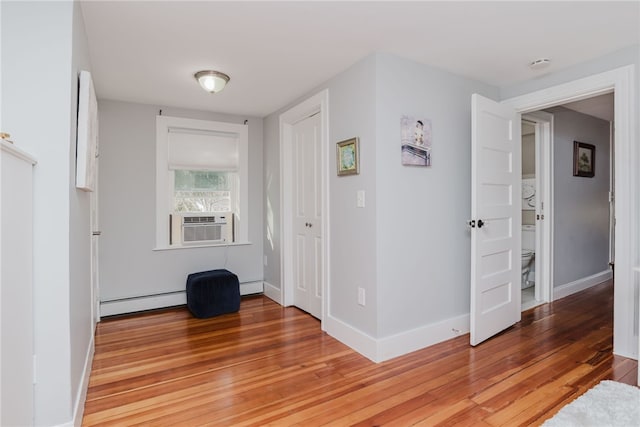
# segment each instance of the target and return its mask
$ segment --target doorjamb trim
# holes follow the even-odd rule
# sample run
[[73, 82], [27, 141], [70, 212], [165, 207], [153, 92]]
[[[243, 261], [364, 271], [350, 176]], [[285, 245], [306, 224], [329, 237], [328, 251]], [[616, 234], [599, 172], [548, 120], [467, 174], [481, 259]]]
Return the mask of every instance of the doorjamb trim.
[[279, 116], [280, 140], [280, 214], [281, 260], [280, 264], [281, 280], [281, 302], [283, 306], [293, 305], [293, 222], [291, 217], [292, 207], [292, 174], [293, 170], [292, 147], [292, 128], [298, 122], [315, 114], [320, 113], [320, 139], [322, 148], [321, 153], [321, 172], [322, 188], [321, 192], [322, 208], [322, 219], [321, 224], [324, 243], [322, 258], [322, 307], [321, 328], [325, 329], [324, 322], [329, 312], [329, 273], [330, 261], [329, 221], [329, 123], [329, 95], [327, 88], [286, 111]]
[[616, 127], [614, 147], [617, 164], [615, 172], [615, 194], [617, 194], [616, 215], [616, 234], [615, 251], [617, 255], [614, 291], [614, 353], [626, 357], [638, 359], [638, 343], [634, 334], [634, 262], [637, 258], [637, 226], [634, 220], [640, 216], [640, 210], [637, 205], [637, 172], [634, 166], [638, 160], [638, 151], [633, 142], [637, 123], [634, 86], [635, 65], [626, 66], [501, 101], [522, 113], [538, 110], [615, 91], [614, 110], [614, 122]]

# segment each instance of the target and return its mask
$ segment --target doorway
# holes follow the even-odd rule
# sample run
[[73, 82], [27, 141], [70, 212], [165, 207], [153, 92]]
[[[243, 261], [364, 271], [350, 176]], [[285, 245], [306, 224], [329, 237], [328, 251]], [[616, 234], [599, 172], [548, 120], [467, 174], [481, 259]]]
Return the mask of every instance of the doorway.
[[[321, 328], [324, 329], [323, 320], [327, 317], [328, 307], [328, 279], [329, 237], [326, 232], [329, 220], [328, 209], [328, 160], [329, 156], [328, 115], [328, 90], [324, 90], [280, 115], [280, 177], [282, 246], [280, 303], [285, 306], [295, 305], [310, 313], [321, 320]], [[313, 220], [301, 218], [297, 213], [299, 203], [306, 196], [298, 194], [301, 188], [298, 184], [298, 176], [304, 176], [305, 171], [301, 159], [295, 158], [301, 151], [296, 149], [296, 140], [308, 125], [316, 130], [310, 133], [315, 138], [314, 161], [315, 172], [309, 179], [315, 189]], [[303, 257], [299, 256], [300, 245], [308, 249], [303, 249], [307, 254]], [[307, 285], [300, 286], [300, 277], [306, 278]], [[302, 296], [311, 288], [313, 297]], [[302, 123], [311, 118], [307, 124]], [[315, 283], [310, 287], [309, 282]]]
[[614, 288], [614, 353], [621, 356], [638, 359], [638, 339], [634, 332], [635, 305], [634, 280], [634, 262], [637, 256], [637, 243], [635, 221], [640, 213], [637, 206], [637, 184], [633, 178], [638, 155], [633, 146], [632, 138], [637, 119], [633, 101], [634, 93], [632, 89], [635, 67], [630, 65], [505, 100], [503, 104], [511, 106], [522, 114], [589, 98], [611, 92], [615, 92], [614, 113], [616, 128], [614, 139], [614, 149], [616, 162], [614, 183], [616, 199], [615, 234], [616, 274]]
[[[614, 146], [616, 163], [615, 174], [616, 213], [615, 229], [616, 279], [614, 289], [614, 354], [635, 359], [638, 357], [638, 338], [634, 331], [635, 305], [637, 297], [634, 292], [634, 270], [637, 251], [637, 242], [635, 220], [640, 214], [637, 204], [637, 184], [633, 178], [638, 154], [633, 147], [632, 139], [636, 123], [633, 86], [634, 66], [630, 65], [555, 86], [549, 87], [497, 103], [490, 103], [495, 111], [488, 111], [489, 115], [510, 117], [508, 126], [502, 134], [511, 137], [511, 130], [517, 130], [517, 138], [520, 139], [520, 115], [608, 93], [615, 92], [614, 110], [616, 127]], [[478, 268], [486, 266], [477, 262], [483, 255], [476, 247], [487, 234], [483, 214], [477, 215], [476, 191], [473, 182], [477, 165], [474, 144], [476, 128], [474, 123], [478, 114], [475, 109], [472, 95], [472, 213], [471, 228], [482, 218], [482, 224], [472, 229], [471, 284], [471, 344], [476, 345], [480, 340], [474, 339], [474, 330], [488, 332], [487, 337], [505, 329], [520, 319], [520, 301], [521, 293], [513, 288], [520, 283], [519, 270], [515, 270], [517, 251], [521, 243], [519, 238], [502, 253], [512, 252], [511, 263], [503, 263], [500, 272], [514, 272], [509, 287], [510, 292], [483, 296], [484, 288], [476, 286], [477, 275], [496, 276]], [[519, 208], [510, 219], [513, 231], [521, 229]], [[513, 159], [515, 166], [509, 169], [520, 172], [520, 144], [517, 143], [517, 155]], [[486, 316], [477, 316], [478, 308], [480, 315], [499, 311], [493, 309], [498, 307], [504, 315], [485, 320]], [[475, 301], [494, 303], [491, 307], [475, 307]], [[506, 307], [512, 307], [516, 302], [518, 309], [517, 314], [510, 311], [505, 312]], [[513, 243], [512, 234], [508, 234], [503, 240]], [[558, 296], [558, 288], [553, 288], [551, 299]], [[512, 192], [520, 198], [520, 188]], [[518, 185], [515, 175], [511, 187]], [[497, 126], [484, 127], [491, 130]], [[503, 162], [506, 168], [510, 165]]]
[[293, 187], [291, 216], [295, 241], [294, 259], [292, 261], [294, 283], [293, 290], [294, 305], [317, 318], [322, 318], [322, 277], [323, 249], [324, 241], [321, 227], [322, 213], [321, 197], [322, 192], [321, 167], [320, 121], [319, 112], [294, 124], [292, 130], [292, 155], [294, 162], [292, 181]]
[[[613, 92], [573, 102], [562, 104], [553, 108], [523, 115], [522, 126], [522, 282], [522, 311], [568, 295], [611, 278], [607, 265], [613, 262], [614, 223], [613, 172], [614, 157], [613, 142], [614, 99]], [[598, 159], [595, 177], [586, 178], [571, 176], [572, 145], [576, 139], [597, 144]], [[554, 125], [559, 130], [558, 141], [553, 141]], [[555, 217], [559, 222], [558, 229], [552, 234]], [[584, 271], [597, 265], [601, 268], [596, 271]], [[554, 263], [559, 268], [554, 279]], [[553, 193], [558, 199], [557, 204], [553, 204]], [[560, 121], [554, 124], [554, 113]], [[553, 256], [554, 241], [557, 250]], [[554, 169], [558, 176], [554, 181]], [[559, 209], [559, 217], [553, 214]], [[571, 270], [577, 271], [572, 276]]]
[[552, 149], [553, 115], [542, 111], [522, 115], [522, 192], [522, 231], [521, 248], [522, 257], [521, 310], [523, 311], [551, 301], [552, 289], [552, 218]]
[[521, 291], [521, 300], [522, 312], [543, 303], [536, 296], [536, 290], [541, 287], [540, 279], [536, 280], [536, 273], [540, 270], [535, 266], [540, 263], [539, 259], [541, 254], [536, 248], [536, 207], [541, 194], [537, 188], [537, 180], [541, 177], [536, 172], [536, 167], [540, 163], [536, 155], [536, 123], [523, 117], [521, 122], [522, 164], [522, 176], [521, 185], [522, 209], [521, 266], [522, 270]]

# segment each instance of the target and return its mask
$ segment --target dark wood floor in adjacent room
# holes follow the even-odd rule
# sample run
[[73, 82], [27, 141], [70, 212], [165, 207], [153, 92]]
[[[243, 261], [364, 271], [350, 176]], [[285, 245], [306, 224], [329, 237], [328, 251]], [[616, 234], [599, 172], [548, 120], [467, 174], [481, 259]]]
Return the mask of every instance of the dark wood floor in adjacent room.
[[294, 308], [283, 308], [263, 296], [243, 298], [239, 313], [201, 320], [193, 318], [184, 307], [104, 320], [97, 326], [96, 348], [83, 421], [84, 426], [109, 425], [209, 426], [266, 425], [284, 426], [411, 425], [450, 425], [496, 426], [537, 425], [604, 378], [635, 384], [637, 368], [636, 361], [612, 355], [613, 285], [608, 282], [558, 301], [524, 312], [522, 322], [475, 348], [470, 347], [467, 335], [377, 365], [321, 331], [317, 320]]

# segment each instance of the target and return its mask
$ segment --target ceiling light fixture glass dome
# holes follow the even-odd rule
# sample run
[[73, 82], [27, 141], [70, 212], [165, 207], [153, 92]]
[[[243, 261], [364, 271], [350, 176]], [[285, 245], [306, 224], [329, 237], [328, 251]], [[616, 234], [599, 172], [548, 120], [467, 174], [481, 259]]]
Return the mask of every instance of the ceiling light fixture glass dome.
[[204, 90], [211, 93], [215, 93], [219, 92], [224, 89], [224, 88], [231, 78], [226, 74], [217, 71], [209, 70], [205, 70], [203, 71], [199, 71], [193, 75]]

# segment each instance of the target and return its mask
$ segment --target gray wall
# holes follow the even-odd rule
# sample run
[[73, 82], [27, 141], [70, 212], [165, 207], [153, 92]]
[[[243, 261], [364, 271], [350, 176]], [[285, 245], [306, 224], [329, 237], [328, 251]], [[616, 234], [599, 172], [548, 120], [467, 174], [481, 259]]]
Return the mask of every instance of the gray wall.
[[[101, 301], [107, 301], [131, 297], [153, 295], [184, 290], [187, 275], [193, 272], [225, 267], [238, 275], [240, 282], [259, 281], [263, 279], [262, 255], [263, 251], [263, 173], [262, 146], [263, 124], [261, 118], [232, 116], [207, 112], [105, 100], [99, 100], [100, 148], [99, 190], [100, 200], [99, 213], [102, 233], [100, 243], [100, 285]], [[223, 247], [193, 248], [155, 251], [155, 178], [156, 116], [161, 108], [164, 116], [170, 116], [237, 123], [242, 123], [248, 118], [249, 135], [249, 240], [252, 244]]]
[[[377, 298], [375, 218], [376, 203], [375, 140], [375, 89], [376, 67], [375, 56], [369, 56], [308, 94], [265, 118], [265, 154], [266, 186], [267, 215], [273, 214], [273, 222], [279, 228], [280, 216], [280, 178], [279, 115], [303, 100], [325, 88], [329, 89], [329, 143], [333, 146], [336, 142], [356, 136], [360, 138], [360, 174], [356, 176], [339, 177], [335, 174], [336, 166], [333, 151], [329, 154], [330, 170], [330, 228], [328, 232], [330, 244], [330, 297], [329, 306], [331, 315], [371, 336], [377, 336], [377, 317], [378, 305]], [[271, 250], [268, 226], [265, 237], [265, 252], [268, 262], [265, 272], [265, 280], [277, 288], [281, 288], [280, 267], [281, 248], [280, 231], [273, 234], [274, 245]], [[358, 190], [366, 190], [366, 208], [356, 208], [356, 194]], [[363, 287], [366, 291], [366, 307], [357, 305], [357, 287]]]
[[[522, 135], [522, 173], [523, 177], [526, 175], [530, 176], [535, 174], [535, 134]], [[535, 210], [522, 210], [522, 225], [535, 225]]]
[[71, 93], [70, 107], [71, 115], [71, 147], [69, 159], [69, 240], [70, 274], [69, 293], [70, 321], [70, 341], [71, 395], [74, 400], [81, 391], [82, 383], [87, 352], [94, 332], [91, 307], [92, 303], [91, 276], [91, 250], [90, 193], [77, 190], [75, 184], [77, 110], [78, 100], [78, 75], [81, 70], [91, 71], [87, 38], [81, 8], [79, 2], [73, 2], [72, 52], [72, 73], [70, 77]]
[[[322, 88], [329, 88], [330, 144], [354, 136], [360, 137], [361, 159], [359, 176], [335, 177], [335, 160], [330, 163], [330, 236], [331, 248], [330, 305], [331, 315], [372, 337], [379, 338], [407, 331], [469, 312], [470, 237], [466, 225], [470, 210], [470, 98], [474, 91], [497, 99], [498, 89], [390, 55], [377, 54], [369, 56], [301, 99], [305, 99]], [[400, 117], [404, 114], [429, 117], [433, 122], [434, 142], [434, 165], [430, 168], [402, 167], [400, 159]], [[265, 118], [265, 137], [266, 203], [277, 206], [273, 211], [275, 224], [279, 224], [279, 114], [299, 102], [297, 101]], [[265, 242], [268, 266], [265, 270], [265, 279], [276, 287], [280, 286], [278, 232], [272, 251]], [[355, 208], [357, 190], [366, 191], [366, 208]], [[367, 306], [357, 306], [357, 287], [366, 288]]]
[[[607, 270], [609, 259], [609, 207], [608, 196], [610, 179], [609, 130], [609, 122], [569, 110], [561, 107], [546, 110], [554, 115], [554, 270], [554, 285], [557, 287]], [[595, 145], [595, 176], [591, 178], [573, 176], [573, 141], [578, 141]]]
[[[330, 251], [330, 288], [329, 293], [331, 315], [372, 336], [379, 336], [377, 320], [382, 302], [378, 298], [378, 279], [375, 266], [379, 263], [376, 252], [377, 179], [376, 164], [376, 129], [375, 116], [376, 94], [375, 90], [376, 64], [374, 56], [369, 56], [332, 80], [329, 85], [329, 111], [330, 143], [335, 143], [355, 136], [359, 137], [360, 155], [360, 174], [355, 176], [337, 177], [336, 172], [335, 156], [330, 156]], [[366, 208], [356, 208], [356, 195], [358, 190], [365, 190]], [[364, 307], [357, 304], [358, 286], [366, 290], [366, 303]]]
[[[465, 222], [470, 218], [471, 202], [471, 96], [474, 92], [493, 99], [498, 97], [497, 88], [390, 55], [380, 54], [377, 56], [376, 113], [377, 155], [377, 270], [379, 293], [379, 336], [384, 337], [469, 313], [470, 301], [470, 234]], [[403, 114], [429, 118], [432, 122], [433, 136], [432, 167], [410, 167], [400, 165], [400, 118]]]
[[17, 145], [33, 155], [39, 161], [34, 170], [34, 342], [37, 359], [37, 382], [35, 389], [35, 425], [57, 425], [71, 422], [80, 389], [84, 364], [91, 342], [91, 320], [89, 258], [89, 208], [88, 195], [75, 189], [75, 153], [77, 101], [77, 72], [90, 67], [82, 18], [78, 5], [71, 2], [2, 2], [2, 95], [3, 129], [10, 132]]
[[522, 135], [522, 175], [535, 175], [535, 134], [531, 134], [527, 135]]

